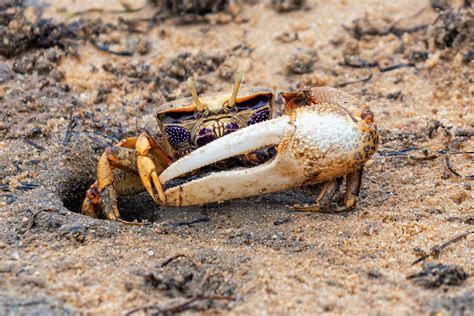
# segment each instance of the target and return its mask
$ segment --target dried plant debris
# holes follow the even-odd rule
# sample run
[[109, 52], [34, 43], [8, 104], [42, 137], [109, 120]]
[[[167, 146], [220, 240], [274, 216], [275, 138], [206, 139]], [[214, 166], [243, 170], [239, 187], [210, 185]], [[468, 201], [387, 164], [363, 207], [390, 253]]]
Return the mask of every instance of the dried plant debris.
[[191, 297], [199, 294], [204, 295], [217, 295], [230, 297], [236, 293], [236, 285], [225, 277], [223, 273], [228, 273], [227, 269], [221, 267], [217, 267], [209, 262], [217, 262], [220, 260], [214, 252], [208, 252], [202, 254], [198, 254], [193, 258], [183, 255], [176, 255], [162, 263], [156, 270], [144, 274], [145, 284], [163, 293], [170, 298], [185, 297]]
[[291, 57], [287, 65], [287, 72], [290, 74], [294, 74], [298, 75], [301, 74], [305, 74], [313, 72], [315, 64], [317, 60], [317, 52], [311, 49], [298, 48]]
[[433, 38], [435, 46], [439, 49], [452, 48], [456, 51], [462, 50], [467, 48], [471, 50], [474, 49], [474, 18], [472, 8], [464, 6], [456, 10], [448, 10], [440, 12], [439, 16], [435, 23], [431, 28], [428, 34], [429, 38]]
[[0, 42], [0, 55], [7, 57], [12, 57], [21, 53], [30, 48], [47, 48], [55, 46], [65, 47], [70, 44], [67, 39], [75, 38], [75, 35], [68, 26], [63, 23], [58, 23], [51, 20], [43, 19], [39, 19], [34, 22], [29, 21], [24, 14], [24, 7], [16, 1], [7, 1], [2, 11], [0, 8], [0, 38], [3, 38]]
[[431, 263], [429, 263], [424, 266], [422, 271], [408, 276], [407, 279], [411, 280], [416, 284], [423, 287], [428, 288], [437, 288], [444, 285], [453, 286], [460, 286], [469, 276], [462, 267], [454, 265], [450, 265]]
[[[439, 50], [450, 50], [442, 56], [447, 59], [461, 51], [465, 62], [469, 62], [471, 59], [469, 53], [474, 50], [474, 19], [472, 11], [471, 4], [467, 3], [458, 8], [452, 8], [447, 1], [432, 1], [432, 7], [437, 12], [429, 12], [426, 8], [416, 13], [412, 16], [408, 17], [392, 22], [390, 18], [384, 19], [373, 19], [367, 15], [362, 18], [355, 19], [350, 27], [345, 27], [355, 39], [369, 41], [374, 36], [383, 36], [394, 35], [400, 38], [406, 33], [410, 33], [414, 34], [412, 40], [412, 48], [404, 48], [404, 43], [401, 44], [399, 51], [409, 53], [408, 59], [412, 62], [418, 62], [428, 60], [429, 54]], [[427, 17], [420, 17], [424, 12]]]
[[161, 10], [166, 11], [174, 16], [193, 15], [204, 15], [212, 13], [222, 12], [228, 8], [231, 2], [230, 0], [149, 0], [152, 4], [156, 6]]
[[148, 25], [148, 29], [150, 29], [160, 21], [171, 19], [178, 24], [205, 23], [229, 23], [238, 13], [237, 8], [232, 0], [187, 0], [150, 0], [148, 1], [158, 8], [156, 12], [149, 21]]
[[444, 297], [430, 301], [427, 305], [431, 315], [443, 315], [443, 311], [449, 312], [450, 315], [460, 315], [458, 316], [466, 315], [470, 315], [474, 314], [474, 294], [472, 291], [464, 294], [451, 297]]
[[279, 12], [286, 12], [303, 9], [305, 5], [305, 0], [272, 0], [272, 5], [275, 10]]

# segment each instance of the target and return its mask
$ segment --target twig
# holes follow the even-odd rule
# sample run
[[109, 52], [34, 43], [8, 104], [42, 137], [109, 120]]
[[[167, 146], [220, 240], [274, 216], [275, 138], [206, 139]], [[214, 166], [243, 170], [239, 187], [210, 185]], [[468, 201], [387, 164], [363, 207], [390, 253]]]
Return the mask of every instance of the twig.
[[69, 14], [70, 18], [86, 14], [93, 13], [107, 13], [118, 14], [131, 13], [138, 12], [145, 8], [147, 6], [146, 5], [142, 7], [136, 9], [132, 8], [127, 4], [123, 2], [119, 3], [125, 8], [122, 10], [106, 10], [99, 8], [93, 8], [80, 11], [73, 12]]
[[39, 184], [35, 183], [21, 182], [19, 183], [21, 184], [14, 189], [21, 190], [31, 190], [36, 188], [39, 187]]
[[90, 40], [91, 44], [100, 50], [114, 55], [121, 56], [129, 57], [134, 55], [134, 52], [132, 51], [119, 51], [111, 50], [107, 44], [100, 44], [94, 41], [95, 40]]
[[430, 252], [429, 253], [422, 256], [412, 263], [412, 265], [414, 265], [425, 260], [430, 257], [438, 255], [441, 251], [445, 249], [451, 245], [465, 238], [469, 235], [474, 233], [474, 229], [473, 231], [469, 231], [462, 234], [448, 241], [447, 242], [432, 248]]
[[212, 301], [217, 300], [221, 300], [232, 301], [235, 299], [231, 297], [219, 296], [213, 296], [197, 295], [187, 300], [180, 304], [164, 308], [160, 308], [159, 306], [155, 305], [148, 305], [135, 308], [130, 310], [125, 313], [125, 316], [129, 316], [139, 311], [145, 310], [143, 311], [153, 309], [157, 312], [152, 315], [173, 315], [177, 313], [182, 312], [190, 308], [192, 304], [198, 301], [208, 300]]
[[386, 72], [402, 68], [411, 68], [416, 67], [416, 65], [412, 63], [400, 63], [402, 64], [397, 64], [385, 67], [382, 67], [378, 66], [379, 71], [383, 73], [384, 72]]
[[146, 220], [141, 222], [137, 222], [133, 221], [133, 222], [125, 220], [118, 218], [117, 221], [124, 225], [131, 226], [148, 226], [153, 224], [147, 221]]
[[[380, 152], [378, 153], [382, 156], [402, 156], [415, 160], [431, 160], [437, 158], [442, 152], [443, 151], [439, 151], [434, 154], [429, 155], [427, 150], [418, 148], [419, 147], [411, 147], [405, 149], [393, 151], [384, 152]], [[423, 157], [419, 157], [408, 154], [408, 152], [415, 151], [419, 151], [417, 150], [422, 150], [422, 151], [424, 155]]]
[[164, 267], [173, 261], [179, 258], [186, 258], [190, 260], [191, 261], [187, 255], [183, 254], [179, 254], [174, 256], [173, 256], [164, 261], [160, 266], [160, 267]]
[[69, 122], [68, 124], [66, 133], [62, 144], [63, 144], [64, 147], [70, 139], [72, 134], [73, 129], [77, 126], [77, 119], [74, 115], [73, 117], [73, 113], [75, 110], [76, 106], [77, 105], [73, 104], [70, 111], [69, 116]]
[[354, 68], [377, 68], [381, 73], [386, 72], [402, 68], [411, 68], [416, 67], [416, 65], [412, 63], [406, 63], [396, 64], [384, 67], [381, 67], [378, 61], [373, 62], [369, 62], [364, 60], [362, 60], [358, 63], [351, 62], [348, 58], [344, 58], [344, 62], [343, 63], [339, 63], [339, 65], [346, 66]]
[[[451, 164], [449, 157], [449, 153], [447, 149], [447, 147], [444, 154], [444, 159], [447, 167], [450, 172], [459, 177], [470, 179], [474, 179], [474, 174], [472, 175], [463, 175], [459, 174], [456, 170], [454, 170]], [[455, 154], [474, 154], [474, 152], [455, 152]]]
[[202, 216], [204, 217], [197, 218], [190, 221], [184, 221], [173, 223], [168, 223], [168, 225], [173, 227], [186, 226], [191, 226], [194, 224], [204, 222], [209, 222], [210, 220], [211, 219], [207, 216]]
[[353, 81], [351, 81], [340, 83], [335, 85], [336, 88], [341, 88], [349, 85], [352, 84], [364, 82], [364, 83], [369, 81], [372, 77], [373, 75], [371, 72], [366, 78], [365, 78]]
[[26, 144], [30, 145], [37, 149], [41, 151], [44, 151], [45, 149], [46, 148], [42, 146], [38, 144], [37, 144], [31, 140], [27, 139], [24, 140]]

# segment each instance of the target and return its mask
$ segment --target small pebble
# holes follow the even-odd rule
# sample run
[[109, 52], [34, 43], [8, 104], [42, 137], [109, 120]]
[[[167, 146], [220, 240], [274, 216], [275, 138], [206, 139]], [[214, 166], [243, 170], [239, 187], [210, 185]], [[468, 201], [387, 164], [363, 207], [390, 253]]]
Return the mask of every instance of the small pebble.
[[3, 83], [8, 81], [12, 78], [10, 69], [8, 65], [6, 64], [0, 63], [0, 83]]

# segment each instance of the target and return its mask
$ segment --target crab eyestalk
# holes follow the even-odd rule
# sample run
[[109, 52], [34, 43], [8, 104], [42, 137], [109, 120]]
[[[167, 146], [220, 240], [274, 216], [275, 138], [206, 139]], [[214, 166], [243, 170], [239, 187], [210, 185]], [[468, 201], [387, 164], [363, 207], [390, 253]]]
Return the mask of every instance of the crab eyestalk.
[[196, 109], [200, 112], [204, 112], [205, 108], [204, 106], [199, 99], [196, 88], [195, 83], [192, 77], [189, 77], [187, 83], [188, 87], [190, 90], [191, 94], [196, 106]]
[[240, 86], [243, 81], [243, 75], [239, 72], [237, 72], [234, 77], [234, 83], [233, 92], [228, 102], [228, 107], [234, 107], [236, 103], [236, 99], [240, 88]]

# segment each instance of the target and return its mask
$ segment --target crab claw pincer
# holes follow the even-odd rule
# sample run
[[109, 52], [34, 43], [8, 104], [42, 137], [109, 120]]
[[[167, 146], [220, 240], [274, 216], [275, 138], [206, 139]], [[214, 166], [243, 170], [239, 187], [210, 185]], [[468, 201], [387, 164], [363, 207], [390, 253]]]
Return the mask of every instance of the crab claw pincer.
[[[276, 147], [277, 153], [271, 160], [254, 167], [215, 172], [198, 179], [170, 188], [165, 191], [167, 205], [181, 206], [207, 203], [247, 197], [284, 190], [310, 184], [324, 183], [358, 171], [375, 151], [378, 143], [378, 137], [372, 114], [366, 106], [350, 95], [332, 88], [314, 88], [286, 97], [287, 104], [295, 104], [287, 114], [277, 118], [246, 127], [216, 140], [192, 152], [172, 164], [160, 174], [159, 181], [164, 183], [198, 169], [225, 159], [245, 154], [263, 148]], [[299, 98], [296, 102], [292, 102], [292, 98]]]

